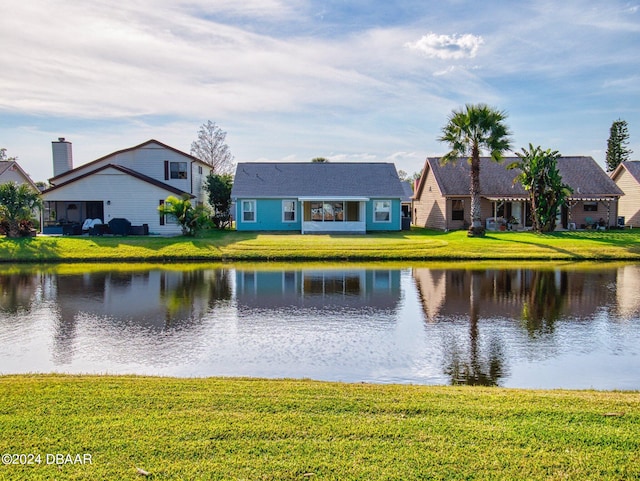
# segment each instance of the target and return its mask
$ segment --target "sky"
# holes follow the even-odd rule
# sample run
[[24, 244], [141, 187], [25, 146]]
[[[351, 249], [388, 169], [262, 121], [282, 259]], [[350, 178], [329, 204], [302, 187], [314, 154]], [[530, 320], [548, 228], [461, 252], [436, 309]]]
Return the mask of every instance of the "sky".
[[51, 142], [63, 136], [73, 144], [74, 167], [153, 138], [188, 153], [200, 126], [210, 120], [227, 133], [226, 140], [237, 162], [266, 161], [305, 161], [324, 156], [331, 161], [394, 162], [397, 169], [412, 174], [422, 169], [425, 157], [446, 154], [448, 146], [437, 140], [452, 111], [467, 104], [484, 103], [507, 113], [514, 152], [531, 144], [567, 155], [590, 155], [603, 167], [611, 123], [618, 119], [627, 120], [633, 159], [640, 159], [640, 0], [587, 1], [423, 0], [137, 0], [128, 2], [105, 0], [3, 0], [0, 6], [0, 143], [37, 182], [52, 177]]

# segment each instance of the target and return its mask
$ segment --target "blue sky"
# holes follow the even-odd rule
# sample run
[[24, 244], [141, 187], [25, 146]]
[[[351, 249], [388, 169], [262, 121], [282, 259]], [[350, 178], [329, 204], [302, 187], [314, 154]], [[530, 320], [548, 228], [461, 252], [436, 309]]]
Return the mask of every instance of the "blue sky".
[[51, 177], [51, 141], [63, 136], [72, 142], [75, 166], [153, 138], [188, 152], [200, 125], [210, 119], [227, 132], [227, 140], [236, 161], [306, 161], [322, 155], [333, 161], [391, 161], [409, 174], [421, 169], [426, 156], [438, 156], [447, 151], [437, 138], [451, 111], [469, 103], [486, 103], [507, 112], [515, 151], [531, 143], [569, 155], [591, 155], [603, 166], [610, 124], [619, 118], [628, 121], [633, 158], [640, 158], [640, 1], [526, 1], [404, 0], [387, 2], [347, 0], [139, 0], [132, 2], [61, 0], [5, 0], [0, 7], [0, 145], [19, 161], [35, 181]]

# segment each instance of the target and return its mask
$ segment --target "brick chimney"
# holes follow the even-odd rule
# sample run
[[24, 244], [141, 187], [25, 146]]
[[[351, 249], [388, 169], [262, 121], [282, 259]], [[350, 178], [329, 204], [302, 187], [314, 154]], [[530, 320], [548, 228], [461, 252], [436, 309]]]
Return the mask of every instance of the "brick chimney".
[[57, 141], [52, 141], [53, 167], [53, 176], [55, 177], [73, 169], [72, 150], [72, 146], [71, 142], [66, 141], [64, 137], [60, 137]]

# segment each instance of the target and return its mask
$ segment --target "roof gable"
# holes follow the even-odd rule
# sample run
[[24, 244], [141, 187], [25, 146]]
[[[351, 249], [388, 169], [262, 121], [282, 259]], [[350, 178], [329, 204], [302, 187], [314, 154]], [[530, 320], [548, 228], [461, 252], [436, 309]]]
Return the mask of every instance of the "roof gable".
[[[584, 156], [562, 157], [557, 159], [557, 165], [564, 183], [568, 184], [574, 191], [572, 198], [577, 198], [589, 196], [619, 196], [624, 194], [598, 165], [593, 158]], [[481, 195], [488, 197], [497, 196], [514, 197], [529, 196], [527, 192], [520, 183], [513, 183], [519, 173], [519, 169], [506, 169], [512, 163], [521, 160], [517, 157], [505, 157], [501, 163], [494, 162], [489, 157], [480, 157], [480, 183]], [[440, 165], [440, 158], [428, 158], [427, 162], [429, 167], [436, 179], [444, 196], [454, 196], [469, 195], [470, 164], [466, 159], [460, 159], [456, 162]]]
[[433, 177], [435, 185], [436, 185], [441, 195], [445, 195], [438, 181], [438, 177], [433, 173], [433, 169], [431, 167], [431, 159], [427, 158], [426, 160], [420, 176], [416, 181], [414, 194], [413, 199], [420, 199], [425, 187], [428, 182], [429, 177]]
[[107, 169], [114, 169], [132, 177], [170, 192], [179, 196], [186, 194], [193, 198], [194, 196], [190, 194], [158, 180], [122, 166], [115, 164], [108, 164], [83, 174], [68, 181], [60, 183], [43, 191], [42, 193], [46, 194], [69, 185], [76, 182], [84, 180], [91, 176]]
[[298, 163], [283, 162], [277, 163], [238, 163], [231, 196], [235, 198], [248, 197], [264, 198], [307, 197], [313, 196], [322, 197], [346, 197], [350, 196], [402, 198], [405, 192], [394, 165], [390, 163], [316, 163], [312, 162]]
[[4, 161], [0, 161], [0, 177], [6, 172], [13, 171], [18, 172], [25, 182], [37, 192], [41, 192], [40, 191], [34, 182], [26, 172], [20, 166], [17, 161], [13, 160], [8, 160]]
[[49, 179], [52, 184], [67, 176], [75, 174], [79, 169], [86, 169], [101, 163], [110, 158], [139, 149], [145, 148], [153, 144], [176, 153], [192, 161], [197, 162], [205, 166], [209, 166], [205, 162], [193, 156], [154, 139], [152, 139], [135, 146], [119, 150], [106, 155], [90, 162], [78, 166], [70, 170]]
[[615, 181], [624, 169], [634, 178], [636, 182], [640, 183], [640, 161], [628, 161], [626, 162], [622, 162], [611, 174], [611, 178]]

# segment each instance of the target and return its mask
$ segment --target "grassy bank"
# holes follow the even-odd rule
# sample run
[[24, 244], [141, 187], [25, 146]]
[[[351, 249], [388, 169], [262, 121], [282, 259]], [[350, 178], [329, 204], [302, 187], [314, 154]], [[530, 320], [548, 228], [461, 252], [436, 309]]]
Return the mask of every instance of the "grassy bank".
[[[0, 479], [134, 479], [148, 473], [148, 479], [375, 480], [448, 479], [499, 480], [587, 479], [618, 480], [640, 479], [640, 398], [638, 393], [504, 390], [495, 388], [403, 386], [236, 379], [181, 379], [165, 378], [50, 376], [0, 376], [0, 444], [2, 453], [41, 454], [41, 461], [28, 466], [0, 464]], [[55, 453], [78, 455], [92, 463], [55, 465]]]
[[544, 235], [527, 232], [493, 232], [482, 238], [468, 238], [465, 231], [443, 232], [415, 228], [410, 231], [361, 235], [311, 235], [262, 233], [246, 233], [233, 231], [209, 232], [198, 238], [120, 237], [39, 237], [19, 240], [0, 238], [0, 260], [28, 262], [133, 261], [155, 262], [170, 261], [286, 260], [423, 260], [446, 259], [469, 260], [489, 259], [572, 260], [599, 259], [640, 260], [640, 230], [562, 232]]

